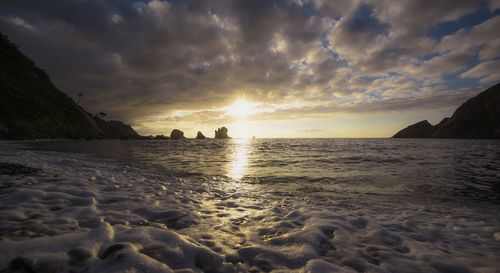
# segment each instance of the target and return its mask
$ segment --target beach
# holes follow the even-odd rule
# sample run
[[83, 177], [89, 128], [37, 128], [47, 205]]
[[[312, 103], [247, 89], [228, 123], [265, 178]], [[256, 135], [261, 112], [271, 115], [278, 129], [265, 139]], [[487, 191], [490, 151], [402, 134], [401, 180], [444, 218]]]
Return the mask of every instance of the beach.
[[271, 185], [223, 176], [207, 175], [170, 175], [145, 168], [97, 160], [85, 154], [43, 151], [21, 148], [8, 142], [1, 142], [0, 161], [28, 166], [36, 171], [24, 174], [0, 175], [1, 188], [0, 267], [7, 272], [486, 272], [498, 272], [500, 252], [500, 226], [499, 203], [493, 200], [468, 200], [463, 198], [434, 200], [402, 194], [382, 194], [375, 191], [358, 192], [318, 186], [314, 183], [305, 183], [298, 189], [299, 180], [288, 186], [284, 183]]
[[0, 0], [0, 273], [140, 273], [163, 272], [190, 273], [500, 273], [500, 41], [500, 0], [460, 1], [235, 0], [231, 1], [153, 0], [68, 0], [64, 1]]

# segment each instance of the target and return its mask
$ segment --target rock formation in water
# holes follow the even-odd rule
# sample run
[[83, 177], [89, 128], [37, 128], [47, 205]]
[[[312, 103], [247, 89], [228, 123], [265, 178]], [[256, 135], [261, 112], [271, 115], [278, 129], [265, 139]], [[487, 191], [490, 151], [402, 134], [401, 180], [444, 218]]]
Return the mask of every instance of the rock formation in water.
[[500, 138], [500, 82], [463, 103], [453, 114], [451, 118], [446, 118], [434, 127], [428, 121], [422, 121], [412, 125], [400, 131], [393, 136], [395, 138], [467, 138], [475, 139], [482, 138]]
[[152, 136], [152, 138], [158, 140], [165, 140], [169, 139], [169, 137], [162, 134], [163, 135], [157, 135], [153, 138]]
[[228, 129], [226, 127], [222, 127], [215, 130], [215, 139], [229, 139], [232, 138], [228, 136]]
[[35, 65], [33, 61], [18, 50], [17, 46], [10, 42], [6, 36], [0, 32], [0, 139], [16, 139], [81, 138], [139, 138], [140, 136], [129, 126], [117, 121], [106, 121], [93, 117], [69, 97], [54, 86], [46, 72]]
[[196, 137], [196, 139], [206, 139], [206, 137], [199, 131], [198, 130]]
[[177, 129], [173, 129], [170, 135], [170, 139], [176, 140], [179, 139], [185, 139], [184, 132]]

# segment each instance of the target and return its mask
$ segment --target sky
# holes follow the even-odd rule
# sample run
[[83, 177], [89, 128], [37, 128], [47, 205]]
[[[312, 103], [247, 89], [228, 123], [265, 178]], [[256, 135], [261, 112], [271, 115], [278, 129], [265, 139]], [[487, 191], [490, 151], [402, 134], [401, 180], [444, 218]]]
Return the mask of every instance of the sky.
[[144, 135], [169, 134], [173, 128], [181, 129], [189, 137], [195, 137], [197, 130], [212, 138], [216, 127], [226, 126], [233, 137], [388, 137], [410, 124], [426, 119], [435, 124], [449, 115], [464, 101], [500, 80], [500, 0], [409, 0], [405, 1], [367, 0], [173, 0], [169, 1], [103, 0], [2, 0], [0, 4], [0, 30], [19, 46], [22, 51], [48, 72], [55, 85], [76, 100], [78, 93], [83, 93], [80, 103], [91, 113], [106, 112], [107, 118], [123, 120]]

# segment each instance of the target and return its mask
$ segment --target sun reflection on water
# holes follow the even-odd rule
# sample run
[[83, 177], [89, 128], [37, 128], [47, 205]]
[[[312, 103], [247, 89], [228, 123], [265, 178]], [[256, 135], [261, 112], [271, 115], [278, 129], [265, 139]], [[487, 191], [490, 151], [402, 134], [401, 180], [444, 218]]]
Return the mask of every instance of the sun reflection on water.
[[231, 160], [227, 176], [235, 180], [241, 180], [245, 175], [247, 170], [248, 160], [249, 149], [251, 148], [251, 139], [233, 139], [233, 147], [231, 156]]

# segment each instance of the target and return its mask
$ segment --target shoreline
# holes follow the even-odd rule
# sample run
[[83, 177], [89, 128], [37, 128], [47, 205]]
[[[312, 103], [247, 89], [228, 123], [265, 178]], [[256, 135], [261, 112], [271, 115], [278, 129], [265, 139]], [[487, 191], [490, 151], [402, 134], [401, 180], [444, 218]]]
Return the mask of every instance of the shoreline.
[[118, 272], [128, 269], [155, 272], [183, 272], [188, 269], [218, 272], [250, 272], [261, 271], [288, 272], [326, 271], [353, 272], [364, 270], [378, 272], [389, 272], [395, 268], [419, 272], [494, 272], [499, 265], [496, 258], [500, 250], [500, 216], [496, 214], [498, 204], [483, 204], [479, 207], [451, 207], [445, 203], [427, 204], [414, 203], [370, 195], [331, 195], [319, 192], [303, 193], [288, 192], [284, 189], [271, 191], [264, 185], [254, 185], [227, 180], [215, 181], [211, 178], [181, 178], [144, 173], [134, 168], [93, 162], [77, 155], [23, 150], [13, 147], [0, 153], [0, 161], [21, 164], [42, 170], [23, 176], [0, 175], [3, 186], [11, 182], [13, 186], [1, 190], [2, 212], [0, 247], [5, 250], [0, 256], [0, 269], [32, 268], [36, 271], [51, 270], [55, 272]]

